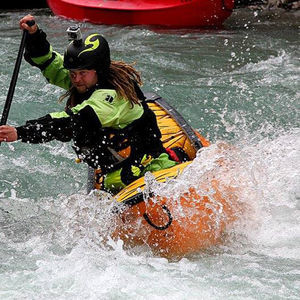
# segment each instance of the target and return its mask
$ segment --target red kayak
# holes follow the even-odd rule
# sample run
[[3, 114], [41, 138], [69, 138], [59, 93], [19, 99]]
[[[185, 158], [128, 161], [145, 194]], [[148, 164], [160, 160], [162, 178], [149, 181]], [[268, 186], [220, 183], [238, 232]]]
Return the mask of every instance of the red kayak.
[[55, 15], [67, 18], [99, 24], [106, 24], [110, 25], [114, 24], [127, 25], [155, 25], [180, 28], [189, 27], [216, 27], [221, 26], [225, 19], [229, 17], [234, 6], [234, 0], [142, 0], [47, 0], [48, 5]]

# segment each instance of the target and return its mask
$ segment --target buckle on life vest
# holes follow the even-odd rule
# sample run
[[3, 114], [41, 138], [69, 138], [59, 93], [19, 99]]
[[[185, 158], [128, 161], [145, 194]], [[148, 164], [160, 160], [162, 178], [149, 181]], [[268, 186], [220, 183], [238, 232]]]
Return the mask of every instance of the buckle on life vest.
[[77, 163], [81, 163], [82, 161], [82, 159], [78, 157], [76, 158], [75, 159], [76, 164]]

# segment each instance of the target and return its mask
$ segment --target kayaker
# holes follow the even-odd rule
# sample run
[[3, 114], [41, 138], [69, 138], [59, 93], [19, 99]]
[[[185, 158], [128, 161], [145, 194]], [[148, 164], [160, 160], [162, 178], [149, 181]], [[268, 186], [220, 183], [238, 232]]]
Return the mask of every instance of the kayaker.
[[[38, 119], [27, 121], [25, 125], [16, 128], [8, 125], [0, 126], [0, 142], [13, 142], [17, 140], [28, 143], [45, 143], [55, 139], [64, 142], [74, 141], [73, 147], [79, 158], [93, 168], [100, 168], [104, 178], [104, 189], [114, 192], [119, 190], [144, 174], [148, 171], [156, 171], [174, 166], [176, 162], [169, 157], [160, 140], [161, 134], [157, 124], [155, 114], [150, 110], [145, 101], [145, 96], [139, 87], [142, 83], [140, 75], [133, 66], [121, 61], [114, 61], [110, 59], [110, 48], [105, 38], [98, 34], [91, 34], [82, 39], [79, 30], [72, 28], [69, 32], [73, 39], [67, 48], [63, 56], [53, 50], [46, 37], [45, 33], [36, 24], [30, 27], [25, 22], [35, 20], [34, 16], [28, 15], [20, 19], [20, 29], [29, 31], [25, 53], [25, 58], [30, 64], [39, 68], [44, 76], [49, 82], [66, 90], [61, 99], [67, 99], [65, 111], [50, 113]], [[118, 155], [119, 151], [126, 148], [130, 149], [129, 157], [125, 159]]]

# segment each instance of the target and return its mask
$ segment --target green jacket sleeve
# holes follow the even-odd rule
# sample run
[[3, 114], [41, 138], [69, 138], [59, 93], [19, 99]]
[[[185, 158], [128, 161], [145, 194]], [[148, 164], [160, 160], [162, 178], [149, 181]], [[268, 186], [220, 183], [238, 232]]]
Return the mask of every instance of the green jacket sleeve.
[[70, 89], [71, 83], [69, 76], [69, 72], [63, 66], [63, 57], [58, 53], [54, 51], [51, 46], [47, 40], [46, 35], [42, 30], [38, 29], [36, 33], [29, 35], [27, 41], [25, 51], [25, 58], [30, 64], [39, 68], [44, 76], [50, 83], [60, 87], [66, 90]]

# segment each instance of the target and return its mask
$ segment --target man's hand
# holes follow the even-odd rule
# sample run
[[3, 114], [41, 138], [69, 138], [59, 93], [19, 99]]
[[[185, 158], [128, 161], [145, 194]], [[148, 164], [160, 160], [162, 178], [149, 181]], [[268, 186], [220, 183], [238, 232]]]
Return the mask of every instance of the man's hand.
[[13, 142], [17, 140], [18, 138], [17, 132], [16, 128], [8, 125], [2, 125], [4, 126], [0, 126], [0, 142]]
[[31, 15], [26, 15], [26, 16], [22, 18], [19, 22], [20, 25], [20, 29], [25, 30], [26, 30], [30, 33], [28, 34], [33, 34], [37, 31], [38, 27], [36, 21], [34, 25], [30, 26], [25, 22], [31, 21], [35, 21], [35, 18]]

